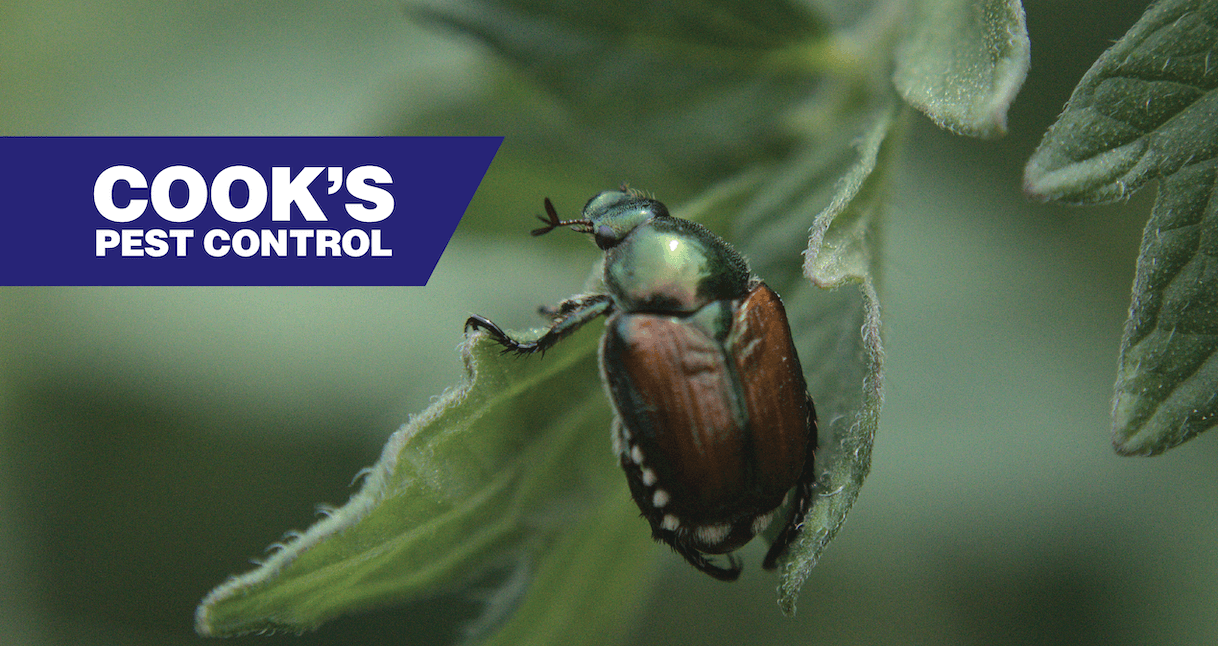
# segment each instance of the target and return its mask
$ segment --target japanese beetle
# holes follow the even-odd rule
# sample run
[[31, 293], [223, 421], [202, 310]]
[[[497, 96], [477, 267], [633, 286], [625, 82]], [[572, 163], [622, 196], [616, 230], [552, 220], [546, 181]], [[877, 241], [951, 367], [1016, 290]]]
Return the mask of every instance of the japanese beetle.
[[604, 254], [604, 293], [576, 295], [543, 312], [552, 318], [549, 329], [534, 341], [515, 340], [489, 319], [474, 315], [467, 320], [465, 329], [485, 329], [508, 351], [524, 354], [542, 352], [596, 317], [608, 316], [600, 347], [600, 372], [616, 414], [612, 430], [613, 444], [636, 504], [651, 526], [653, 538], [668, 544], [697, 569], [719, 580], [734, 581], [743, 569], [737, 557], [728, 554], [728, 568], [714, 564], [706, 554], [727, 554], [745, 545], [770, 524], [791, 491], [795, 494], [787, 522], [768, 551], [762, 567], [772, 570], [793, 540], [811, 503], [817, 435], [816, 417], [780, 298], [751, 272], [745, 259], [723, 240], [699, 224], [671, 216], [661, 202], [626, 188], [598, 193], [585, 205], [581, 219], [561, 221], [548, 197], [545, 201], [545, 226], [531, 231], [536, 237], [563, 226], [592, 236]]

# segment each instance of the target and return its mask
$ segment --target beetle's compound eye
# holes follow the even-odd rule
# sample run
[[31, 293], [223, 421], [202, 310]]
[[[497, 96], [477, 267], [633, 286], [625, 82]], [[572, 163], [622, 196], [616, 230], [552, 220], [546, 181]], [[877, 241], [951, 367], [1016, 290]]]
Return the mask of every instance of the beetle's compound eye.
[[603, 224], [596, 227], [594, 234], [595, 242], [600, 249], [606, 250], [618, 244], [623, 237], [610, 226]]

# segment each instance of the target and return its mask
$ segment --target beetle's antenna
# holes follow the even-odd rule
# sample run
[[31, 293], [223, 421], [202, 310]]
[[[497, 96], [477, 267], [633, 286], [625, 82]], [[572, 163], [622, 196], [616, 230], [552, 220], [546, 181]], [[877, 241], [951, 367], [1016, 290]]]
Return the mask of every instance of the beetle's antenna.
[[581, 233], [589, 233], [592, 229], [592, 222], [589, 220], [560, 220], [550, 199], [547, 197], [544, 201], [546, 211], [548, 219], [539, 215], [536, 217], [546, 225], [532, 230], [531, 235], [536, 236], [543, 235], [559, 227], [568, 226], [574, 230]]

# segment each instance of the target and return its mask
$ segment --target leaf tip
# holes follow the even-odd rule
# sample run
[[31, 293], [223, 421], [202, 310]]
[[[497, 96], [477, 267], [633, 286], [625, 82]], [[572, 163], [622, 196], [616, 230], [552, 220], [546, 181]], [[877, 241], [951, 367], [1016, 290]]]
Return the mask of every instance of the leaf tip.
[[201, 637], [212, 637], [216, 636], [210, 618], [210, 607], [206, 599], [196, 608], [194, 630]]
[[1045, 190], [1043, 185], [1040, 180], [1044, 175], [1037, 169], [1034, 170], [1030, 164], [1025, 169], [1022, 188], [1025, 198], [1031, 201], [1044, 203], [1050, 201], [1052, 196]]
[[1148, 402], [1143, 394], [1127, 388], [1128, 383], [1134, 376], [1123, 374], [1117, 385], [1111, 410], [1112, 428], [1111, 441], [1114, 449], [1118, 455], [1130, 457], [1151, 455], [1155, 453], [1153, 446], [1148, 443], [1144, 431], [1147, 421], [1139, 412], [1146, 408]]
[[1185, 429], [1187, 417], [1183, 419], [1170, 413], [1171, 406], [1166, 406], [1155, 392], [1122, 387], [1119, 383], [1112, 410], [1112, 445], [1117, 454], [1124, 457], [1150, 457], [1159, 455], [1189, 439], [1193, 435]]
[[779, 598], [778, 603], [780, 610], [785, 617], [794, 618], [797, 610], [794, 597], [784, 597]]
[[1127, 433], [1125, 429], [1114, 429], [1112, 436], [1112, 443], [1114, 451], [1121, 457], [1152, 457], [1163, 452], [1164, 448], [1156, 446], [1144, 441], [1136, 441], [1137, 433]]

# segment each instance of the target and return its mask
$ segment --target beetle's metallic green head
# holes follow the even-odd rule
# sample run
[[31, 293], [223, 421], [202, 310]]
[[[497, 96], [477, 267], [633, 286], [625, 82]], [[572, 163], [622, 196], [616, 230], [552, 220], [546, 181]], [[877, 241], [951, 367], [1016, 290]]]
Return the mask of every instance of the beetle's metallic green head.
[[599, 248], [606, 250], [616, 246], [632, 231], [658, 217], [669, 217], [666, 207], [659, 201], [646, 197], [642, 193], [626, 189], [604, 191], [591, 198], [584, 208], [581, 220], [560, 220], [548, 198], [545, 202], [548, 218], [539, 217], [547, 226], [532, 230], [533, 236], [542, 235], [560, 226], [566, 226], [578, 232], [591, 234]]
[[583, 211], [583, 217], [591, 223], [591, 231], [598, 246], [602, 249], [608, 249], [618, 244], [632, 231], [658, 217], [669, 217], [667, 210], [663, 204], [634, 191], [602, 191], [588, 202]]

